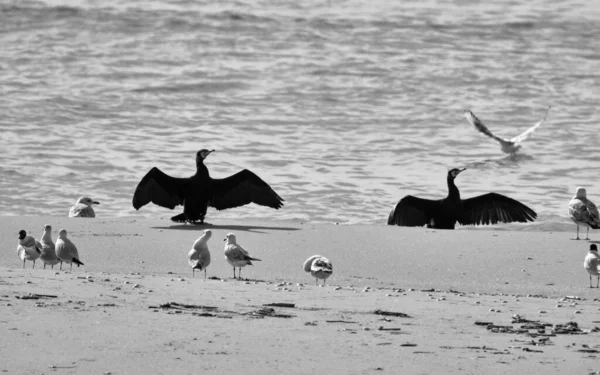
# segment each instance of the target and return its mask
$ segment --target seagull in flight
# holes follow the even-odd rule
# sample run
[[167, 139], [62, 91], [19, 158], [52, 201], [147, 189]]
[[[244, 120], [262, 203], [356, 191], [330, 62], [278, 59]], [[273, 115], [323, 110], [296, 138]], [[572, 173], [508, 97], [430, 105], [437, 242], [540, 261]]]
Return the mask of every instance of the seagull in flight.
[[501, 138], [493, 134], [481, 120], [475, 116], [473, 112], [469, 110], [465, 110], [464, 114], [466, 118], [477, 130], [500, 143], [501, 149], [504, 152], [513, 155], [522, 147], [520, 143], [527, 139], [546, 119], [546, 118], [551, 108], [549, 105], [547, 112], [541, 120], [531, 127], [519, 135], [510, 139]]

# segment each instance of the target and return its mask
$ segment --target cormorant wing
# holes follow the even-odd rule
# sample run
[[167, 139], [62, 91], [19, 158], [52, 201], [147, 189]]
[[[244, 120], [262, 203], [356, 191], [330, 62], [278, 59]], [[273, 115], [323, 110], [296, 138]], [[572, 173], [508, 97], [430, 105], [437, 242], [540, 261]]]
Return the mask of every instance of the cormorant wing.
[[551, 106], [549, 106], [547, 111], [543, 118], [533, 126], [521, 134], [511, 139], [510, 141], [515, 143], [519, 143], [525, 140], [545, 121], [548, 114], [551, 108]]
[[434, 200], [420, 198], [409, 195], [401, 199], [391, 211], [388, 218], [388, 225], [411, 226], [423, 226], [429, 224], [436, 211], [436, 208], [439, 202]]
[[496, 136], [484, 125], [482, 121], [475, 116], [470, 110], [466, 110], [464, 114], [467, 120], [478, 130], [482, 133], [488, 136], [501, 143], [508, 142], [510, 142], [509, 141], [502, 138]]
[[505, 223], [534, 221], [537, 217], [537, 213], [523, 204], [513, 199], [503, 195], [495, 193], [489, 193], [463, 200], [462, 203], [463, 213], [462, 217], [458, 218], [458, 222], [463, 225], [495, 224], [499, 222]]
[[254, 173], [245, 169], [229, 177], [222, 179], [213, 179], [211, 188], [212, 192], [212, 196], [208, 205], [219, 210], [242, 206], [251, 203], [278, 209], [283, 206], [283, 200], [270, 186]]
[[176, 178], [169, 176], [161, 171], [157, 167], [153, 167], [142, 179], [136, 189], [133, 198], [133, 206], [136, 210], [150, 202], [166, 208], [173, 209], [178, 205], [182, 205], [185, 198], [185, 186], [188, 178]]

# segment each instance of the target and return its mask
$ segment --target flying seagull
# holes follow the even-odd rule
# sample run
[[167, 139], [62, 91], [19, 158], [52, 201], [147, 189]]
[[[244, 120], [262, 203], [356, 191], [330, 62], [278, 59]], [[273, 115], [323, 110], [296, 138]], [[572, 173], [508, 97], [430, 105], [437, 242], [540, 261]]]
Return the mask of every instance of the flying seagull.
[[494, 135], [472, 111], [466, 110], [464, 114], [466, 118], [477, 130], [500, 143], [502, 151], [509, 154], [515, 154], [521, 147], [520, 143], [527, 139], [546, 119], [551, 107], [549, 107], [544, 117], [540, 121], [519, 135], [510, 139], [505, 139]]

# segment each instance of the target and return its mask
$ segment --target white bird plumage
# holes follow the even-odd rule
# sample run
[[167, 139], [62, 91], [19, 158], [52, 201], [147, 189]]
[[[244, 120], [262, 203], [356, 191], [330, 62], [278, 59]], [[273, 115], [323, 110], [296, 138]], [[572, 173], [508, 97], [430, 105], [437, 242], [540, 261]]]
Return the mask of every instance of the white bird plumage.
[[192, 269], [193, 273], [193, 277], [195, 277], [195, 269], [204, 270], [205, 272], [205, 280], [206, 278], [206, 269], [210, 263], [211, 259], [209, 249], [207, 245], [208, 240], [211, 238], [212, 234], [211, 230], [205, 230], [202, 235], [195, 241], [192, 248], [188, 254], [188, 262]]
[[589, 228], [597, 229], [600, 228], [600, 216], [597, 208], [595, 204], [587, 198], [586, 188], [578, 187], [576, 190], [576, 194], [571, 200], [569, 204], [569, 215], [571, 219], [577, 226], [577, 234], [576, 239], [579, 240], [579, 226], [587, 226], [586, 240], [589, 240]]
[[33, 238], [32, 236], [28, 236], [25, 230], [20, 230], [18, 238], [18, 242], [17, 253], [20, 259], [23, 260], [23, 268], [25, 268], [25, 264], [26, 260], [34, 261], [32, 268], [35, 268], [35, 262], [40, 256], [42, 247], [40, 243]]
[[318, 284], [318, 280], [322, 278], [324, 286], [327, 278], [331, 276], [333, 271], [333, 267], [331, 261], [325, 257], [318, 255], [313, 255], [306, 260], [303, 265], [303, 268], [306, 272], [310, 272], [312, 276], [316, 278], [316, 284]]
[[584, 260], [584, 267], [589, 274], [590, 282], [590, 288], [593, 288], [592, 283], [592, 276], [597, 276], [597, 284], [596, 288], [600, 287], [600, 257], [597, 250], [597, 246], [595, 244], [591, 244], [590, 249]]
[[95, 201], [88, 197], [80, 197], [74, 205], [70, 209], [69, 213], [69, 217], [89, 217], [94, 218], [95, 214], [94, 210], [92, 206], [94, 204], [99, 204], [99, 202]]
[[238, 278], [241, 278], [241, 268], [247, 265], [253, 265], [251, 261], [262, 261], [259, 259], [251, 257], [247, 251], [236, 242], [236, 236], [232, 233], [228, 233], [225, 238], [226, 243], [224, 247], [224, 254], [226, 259], [229, 264], [233, 266], [234, 279], [236, 278], [235, 273], [235, 268], [239, 267]]
[[53, 270], [53, 266], [61, 262], [59, 258], [57, 257], [55, 249], [55, 245], [52, 239], [52, 227], [49, 225], [45, 225], [43, 228], [43, 232], [42, 236], [40, 240], [41, 246], [41, 253], [40, 258], [44, 263], [44, 268], [46, 268], [46, 265], [51, 265]]
[[542, 119], [534, 125], [519, 135], [510, 139], [505, 139], [497, 136], [492, 133], [481, 120], [474, 115], [472, 111], [466, 110], [464, 114], [466, 118], [477, 130], [500, 143], [502, 151], [511, 155], [516, 153], [521, 147], [520, 143], [527, 139], [546, 119], [551, 107], [548, 107], [548, 110]]
[[[72, 270], [72, 264], [75, 263], [79, 266], [84, 265], [80, 260], [77, 248], [71, 240], [67, 238], [67, 231], [64, 229], [60, 229], [58, 237], [55, 246], [57, 257], [63, 262], [70, 264], [70, 270]], [[62, 271], [62, 262], [60, 268]]]

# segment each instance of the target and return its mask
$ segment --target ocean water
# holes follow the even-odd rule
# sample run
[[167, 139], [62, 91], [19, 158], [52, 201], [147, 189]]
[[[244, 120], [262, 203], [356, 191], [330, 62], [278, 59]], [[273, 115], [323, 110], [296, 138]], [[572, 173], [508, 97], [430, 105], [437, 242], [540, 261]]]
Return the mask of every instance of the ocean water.
[[[195, 173], [195, 152], [203, 147], [217, 150], [205, 161], [213, 177], [225, 177], [247, 167], [269, 183], [287, 202], [279, 211], [253, 205], [219, 212], [210, 208], [206, 219], [237, 219], [294, 220], [321, 223], [385, 223], [389, 212], [398, 199], [408, 194], [437, 199], [446, 195], [446, 171], [453, 167], [468, 167], [456, 180], [464, 198], [493, 191], [518, 199], [538, 212], [540, 225], [568, 222], [567, 205], [577, 186], [586, 186], [590, 198], [600, 203], [600, 116], [599, 109], [600, 89], [600, 3], [585, 1], [514, 1], [428, 0], [393, 2], [381, 0], [324, 1], [312, 0], [276, 1], [146, 1], [84, 0], [0, 1], [0, 215], [64, 215], [79, 196], [88, 195], [101, 202], [96, 216], [169, 217], [179, 212], [149, 205], [136, 212], [130, 203], [137, 183], [153, 165], [173, 176], [182, 177]], [[501, 153], [499, 145], [475, 130], [462, 115], [468, 107], [498, 135], [513, 137], [542, 118], [548, 106], [553, 106], [546, 121], [524, 145], [516, 159]]]

